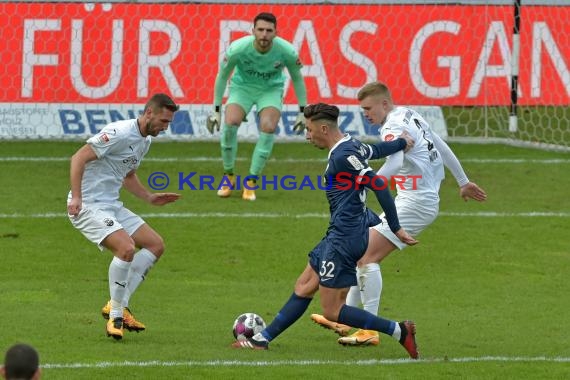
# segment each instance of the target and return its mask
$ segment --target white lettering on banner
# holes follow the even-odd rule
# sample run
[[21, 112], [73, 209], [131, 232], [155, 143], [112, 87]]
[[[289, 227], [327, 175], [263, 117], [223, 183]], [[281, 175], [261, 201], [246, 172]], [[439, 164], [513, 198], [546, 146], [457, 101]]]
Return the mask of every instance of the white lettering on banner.
[[61, 28], [61, 20], [49, 19], [26, 19], [24, 22], [24, 33], [22, 55], [22, 86], [21, 91], [24, 98], [32, 97], [33, 91], [33, 70], [34, 66], [57, 66], [59, 63], [59, 57], [55, 54], [34, 54], [35, 35], [36, 31], [59, 31]]
[[[511, 60], [511, 53], [504, 25], [501, 21], [495, 21], [490, 24], [483, 47], [479, 56], [474, 74], [466, 96], [474, 98], [478, 96], [481, 89], [484, 77], [504, 77], [506, 85], [506, 89], [510, 88]], [[499, 51], [502, 59], [502, 64], [498, 65], [493, 65], [489, 63], [495, 42], [498, 42]], [[519, 85], [519, 97], [523, 97]]]
[[[92, 100], [136, 102], [149, 96], [156, 84], [149, 75], [160, 76], [164, 85], [160, 90], [171, 94], [181, 103], [204, 103], [210, 96], [216, 70], [203, 70], [215, 64], [216, 52], [220, 61], [236, 34], [251, 34], [251, 20], [221, 20], [216, 12], [212, 22], [220, 29], [218, 46], [204, 45], [203, 60], [188, 67], [186, 58], [203, 34], [187, 32], [184, 14], [164, 13], [165, 19], [141, 19], [136, 11], [130, 19], [110, 4], [106, 9], [108, 16], [88, 15], [74, 9], [78, 4], [66, 3], [61, 18], [42, 18], [41, 9], [50, 9], [51, 5], [28, 9], [16, 3], [8, 3], [18, 17], [18, 31], [7, 45], [14, 59], [4, 60], [8, 68], [0, 79], [6, 90], [1, 102], [49, 102], [80, 103]], [[357, 91], [364, 84], [378, 79], [398, 81], [394, 90], [398, 99], [418, 104], [473, 105], [487, 104], [508, 105], [511, 79], [511, 20], [500, 13], [492, 19], [464, 20], [458, 12], [433, 20], [425, 15], [414, 20], [406, 31], [395, 29], [385, 35], [381, 21], [335, 16], [333, 25], [324, 25], [316, 15], [304, 13], [295, 22], [290, 20], [292, 43], [302, 54], [303, 67], [300, 72], [308, 82], [308, 99], [355, 104]], [[565, 106], [570, 95], [570, 58], [564, 34], [567, 25], [541, 15], [529, 15], [524, 24], [526, 32], [521, 35], [520, 78], [518, 90], [522, 105], [552, 104]], [[366, 48], [363, 39], [376, 46], [389, 34], [392, 42], [389, 51], [380, 52]], [[201, 83], [212, 83], [196, 91], [187, 79], [198, 73], [205, 73]], [[291, 82], [289, 77], [285, 84], [285, 101], [291, 104], [290, 88]], [[99, 6], [85, 4], [85, 10], [100, 11]], [[98, 46], [109, 46], [98, 56], [94, 49]], [[85, 68], [98, 63], [98, 70], [90, 71]], [[39, 86], [54, 83], [48, 92]], [[386, 55], [390, 57], [389, 67], [383, 67]], [[21, 73], [21, 78], [15, 79], [9, 73]], [[126, 41], [127, 36], [136, 36], [136, 41]], [[167, 46], [157, 53], [155, 45]], [[550, 7], [541, 10], [549, 15]], [[93, 76], [100, 72], [104, 72], [103, 77]], [[305, 9], [300, 5], [290, 9]], [[124, 80], [128, 74], [134, 80]]]
[[531, 97], [540, 98], [541, 94], [541, 80], [542, 62], [541, 57], [543, 43], [551, 59], [551, 60], [560, 78], [568, 96], [570, 96], [570, 74], [566, 65], [563, 57], [555, 42], [553, 37], [546, 23], [542, 22], [538, 22], [533, 25], [532, 54]]
[[[216, 75], [220, 65], [224, 58], [227, 50], [232, 41], [232, 33], [237, 32], [247, 33], [251, 33], [252, 27], [251, 22], [244, 21], [238, 20], [220, 20], [220, 33], [219, 44], [218, 61], [218, 65], [216, 68]], [[229, 89], [226, 85], [224, 96], [228, 96], [229, 92]]]
[[[176, 97], [183, 97], [184, 93], [173, 72], [171, 64], [181, 51], [182, 41], [179, 29], [172, 23], [161, 20], [141, 20], [139, 30], [139, 47], [137, 85], [137, 96], [142, 97], [147, 97], [149, 93], [149, 74], [150, 68], [156, 68], [162, 73], [169, 91]], [[109, 95], [117, 89], [122, 77], [123, 56], [122, 43], [124, 33], [122, 20], [113, 20], [113, 45], [111, 55], [111, 70], [108, 81], [100, 87], [90, 87], [84, 82], [81, 74], [83, 43], [83, 20], [72, 20], [73, 37], [71, 43], [71, 56], [70, 77], [75, 90], [84, 97], [94, 99], [101, 98]], [[39, 19], [27, 19], [24, 23], [23, 57], [22, 72], [22, 97], [32, 97], [33, 91], [33, 74], [34, 66], [57, 66], [59, 62], [59, 56], [55, 54], [34, 54], [35, 31], [61, 31], [61, 20]], [[168, 35], [170, 42], [168, 51], [161, 55], [154, 55], [150, 54], [151, 32], [158, 32]]]
[[[328, 98], [332, 97], [332, 93], [317, 37], [314, 29], [313, 22], [308, 20], [304, 20], [299, 23], [299, 25], [292, 42], [297, 51], [300, 51], [304, 41], [306, 41], [311, 59], [312, 65], [308, 65], [305, 61], [302, 66], [301, 72], [304, 78], [312, 77], [315, 78], [319, 91], [319, 97]], [[290, 81], [287, 81], [285, 91], [286, 92]]]
[[[177, 97], [183, 97], [184, 93], [174, 74], [171, 65], [172, 61], [181, 53], [182, 41], [180, 31], [176, 25], [170, 22], [162, 20], [141, 20], [139, 31], [139, 46], [138, 65], [137, 88], [137, 96], [143, 98], [149, 96], [149, 73], [151, 66], [161, 71], [171, 94]], [[169, 38], [170, 42], [168, 51], [161, 55], [152, 55], [150, 52], [150, 37], [152, 32], [166, 34]]]
[[[93, 87], [86, 84], [83, 79], [81, 67], [82, 67], [83, 49], [83, 20], [72, 20], [73, 37], [71, 43], [71, 60], [70, 75], [73, 86], [83, 97], [96, 99], [101, 98], [109, 95], [116, 90], [120, 82], [122, 75], [123, 39], [124, 33], [123, 20], [113, 20], [113, 36], [109, 77], [106, 83], [98, 87]], [[85, 65], [89, 65], [94, 63], [85, 61]]]
[[[346, 59], [353, 64], [362, 68], [366, 74], [366, 79], [363, 84], [377, 80], [378, 76], [376, 66], [370, 58], [352, 48], [349, 43], [352, 34], [356, 32], [365, 32], [374, 35], [377, 30], [377, 24], [363, 20], [355, 20], [344, 26], [340, 34], [339, 41], [341, 52]], [[345, 98], [357, 98], [357, 94], [361, 86], [355, 87], [349, 87], [339, 83], [337, 87], [337, 94]]]
[[437, 58], [438, 67], [443, 68], [449, 68], [449, 86], [445, 87], [438, 87], [432, 86], [425, 81], [421, 68], [421, 58], [423, 51], [423, 46], [432, 35], [443, 32], [450, 33], [456, 35], [458, 34], [461, 26], [457, 23], [450, 20], [441, 20], [428, 23], [418, 31], [414, 37], [410, 50], [409, 71], [411, 80], [417, 90], [426, 97], [438, 99], [452, 97], [459, 95], [460, 91], [461, 58], [456, 56], [441, 56]]

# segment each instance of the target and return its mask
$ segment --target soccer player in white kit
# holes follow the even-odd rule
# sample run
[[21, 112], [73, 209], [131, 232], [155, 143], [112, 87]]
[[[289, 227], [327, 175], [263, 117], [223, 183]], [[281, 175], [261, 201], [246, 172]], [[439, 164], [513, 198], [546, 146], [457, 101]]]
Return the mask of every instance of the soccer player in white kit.
[[97, 134], [88, 139], [86, 144], [71, 157], [70, 174], [71, 189], [67, 201], [67, 211], [71, 222], [87, 239], [96, 244], [102, 251], [105, 247], [112, 252], [114, 256], [110, 264], [108, 274], [109, 278], [110, 300], [103, 308], [102, 313], [108, 320], [106, 328], [107, 336], [122, 340], [124, 328], [130, 331], [142, 331], [146, 327], [134, 318], [128, 307], [130, 297], [145, 278], [147, 273], [164, 251], [164, 243], [160, 235], [155, 231], [140, 217], [124, 207], [119, 198], [119, 192], [122, 187], [138, 197], [153, 205], [164, 205], [177, 200], [180, 195], [175, 193], [151, 193], [142, 185], [137, 176], [136, 171], [150, 146], [152, 137], [167, 129], [179, 107], [168, 95], [158, 93], [151, 97], [146, 104], [143, 113], [137, 119], [121, 120], [108, 124]]
[[[390, 141], [398, 137], [405, 131], [416, 141], [413, 147], [405, 153], [401, 151], [389, 156], [376, 174], [386, 177], [388, 181], [392, 178], [397, 179], [395, 203], [401, 225], [411, 236], [416, 237], [437, 218], [439, 207], [439, 186], [444, 177], [444, 165], [451, 171], [460, 188], [460, 195], [464, 200], [473, 199], [483, 202], [486, 198], [485, 191], [469, 180], [456, 156], [449, 147], [431, 128], [425, 119], [417, 112], [409, 108], [394, 105], [389, 88], [384, 83], [374, 82], [364, 86], [358, 93], [358, 100], [366, 118], [372, 124], [381, 125], [381, 141]], [[377, 316], [379, 310], [382, 281], [379, 263], [395, 249], [401, 250], [406, 247], [389, 229], [382, 214], [381, 223], [371, 228], [368, 247], [364, 255], [357, 263], [357, 285], [350, 288], [346, 303], [351, 306], [362, 305], [365, 310]], [[317, 323], [338, 333], [342, 337], [337, 341], [344, 345], [379, 345], [379, 336], [376, 331], [360, 330], [349, 336], [350, 327], [331, 322], [314, 313], [311, 318]]]

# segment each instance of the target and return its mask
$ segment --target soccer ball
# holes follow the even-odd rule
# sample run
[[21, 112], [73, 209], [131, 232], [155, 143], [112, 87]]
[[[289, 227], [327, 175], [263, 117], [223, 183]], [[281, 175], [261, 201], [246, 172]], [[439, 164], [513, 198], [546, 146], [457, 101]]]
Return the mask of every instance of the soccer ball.
[[262, 318], [262, 317], [254, 313], [245, 313], [238, 316], [235, 320], [233, 326], [233, 333], [234, 337], [238, 340], [245, 340], [249, 338], [262, 331], [266, 326], [266, 324]]

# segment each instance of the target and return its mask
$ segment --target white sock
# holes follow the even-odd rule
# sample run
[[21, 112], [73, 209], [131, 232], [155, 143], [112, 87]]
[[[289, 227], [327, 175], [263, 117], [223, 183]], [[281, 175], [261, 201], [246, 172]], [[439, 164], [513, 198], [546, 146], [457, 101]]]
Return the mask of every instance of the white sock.
[[[359, 285], [355, 286], [350, 287], [348, 294], [347, 293], [346, 303], [348, 306], [359, 307], [361, 306], [361, 298]], [[358, 268], [357, 270], [357, 279], [358, 277]]]
[[357, 269], [357, 277], [359, 282], [361, 299], [362, 301], [363, 309], [371, 313], [376, 316], [378, 313], [380, 305], [380, 300], [382, 289], [382, 278], [379, 263], [369, 263]]
[[392, 333], [392, 337], [399, 341], [401, 338], [401, 330], [400, 326], [398, 322], [394, 322], [396, 323], [396, 326], [394, 332]]
[[157, 260], [157, 257], [147, 249], [143, 248], [135, 254], [128, 275], [128, 283], [122, 301], [123, 307], [128, 307], [130, 298], [135, 291], [145, 278], [148, 272]]
[[117, 257], [114, 257], [109, 266], [109, 270], [108, 274], [111, 303], [110, 319], [118, 318], [123, 316], [123, 313], [121, 303], [125, 293], [127, 285], [129, 269], [131, 266], [131, 262], [127, 262], [122, 260]]

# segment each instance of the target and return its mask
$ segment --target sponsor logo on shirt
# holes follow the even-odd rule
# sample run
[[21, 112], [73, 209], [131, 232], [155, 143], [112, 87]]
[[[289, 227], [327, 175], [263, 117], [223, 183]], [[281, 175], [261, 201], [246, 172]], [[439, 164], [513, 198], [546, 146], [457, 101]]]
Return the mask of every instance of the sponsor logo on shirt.
[[133, 156], [131, 156], [121, 161], [125, 164], [130, 165], [128, 166], [133, 166], [137, 164], [138, 162], [138, 161], [137, 157]]
[[99, 137], [98, 139], [99, 143], [104, 144], [109, 142], [110, 141], [109, 137], [106, 133], [102, 133]]
[[245, 70], [245, 71], [248, 75], [253, 76], [259, 79], [267, 80], [272, 79], [270, 78], [277, 75], [281, 72], [278, 71], [272, 72], [259, 72], [253, 69], [248, 69], [250, 70]]
[[352, 155], [347, 158], [348, 161], [355, 170], [359, 170], [359, 171], [365, 168], [364, 166], [356, 156]]

